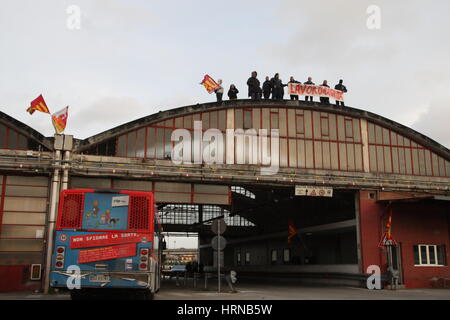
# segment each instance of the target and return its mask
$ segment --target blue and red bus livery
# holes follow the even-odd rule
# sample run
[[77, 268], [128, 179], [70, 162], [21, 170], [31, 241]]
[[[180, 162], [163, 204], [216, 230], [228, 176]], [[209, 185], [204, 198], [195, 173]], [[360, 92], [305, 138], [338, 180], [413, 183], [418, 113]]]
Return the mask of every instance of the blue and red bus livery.
[[104, 190], [64, 190], [61, 194], [57, 221], [50, 282], [51, 287], [67, 288], [68, 279], [73, 277], [73, 266], [79, 268], [80, 285], [81, 289], [71, 289], [72, 296], [79, 295], [99, 288], [106, 289], [137, 289], [148, 297], [152, 297], [159, 289], [160, 283], [160, 269], [159, 226], [155, 210], [153, 194], [149, 192], [121, 191], [111, 190], [105, 191]]

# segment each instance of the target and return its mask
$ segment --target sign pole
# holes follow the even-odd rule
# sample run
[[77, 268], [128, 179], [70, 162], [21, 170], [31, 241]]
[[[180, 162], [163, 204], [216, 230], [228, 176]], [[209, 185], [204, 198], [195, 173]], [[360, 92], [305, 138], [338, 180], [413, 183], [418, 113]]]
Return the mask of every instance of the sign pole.
[[217, 266], [218, 288], [218, 295], [221, 291], [221, 254], [224, 249], [226, 245], [226, 239], [221, 236], [225, 231], [227, 226], [223, 219], [214, 220], [211, 226], [213, 233], [218, 234], [211, 241], [212, 248], [217, 255]]
[[218, 292], [220, 295], [221, 289], [220, 272], [220, 252], [221, 254], [220, 245], [220, 225], [221, 219], [219, 219], [218, 222], [218, 231], [219, 229], [218, 244], [217, 256], [218, 264]]

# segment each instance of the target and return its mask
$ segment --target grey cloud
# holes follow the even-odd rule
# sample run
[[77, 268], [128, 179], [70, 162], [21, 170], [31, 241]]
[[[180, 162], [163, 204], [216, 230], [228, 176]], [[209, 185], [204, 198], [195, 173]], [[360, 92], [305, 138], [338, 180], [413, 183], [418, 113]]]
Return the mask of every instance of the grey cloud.
[[419, 132], [424, 134], [438, 142], [448, 148], [450, 148], [450, 104], [449, 99], [434, 100], [427, 110], [422, 113], [412, 126], [412, 128]]
[[69, 114], [68, 123], [68, 131], [77, 132], [76, 137], [79, 138], [86, 138], [127, 122], [131, 121], [146, 115], [145, 109], [142, 104], [134, 98], [126, 97], [103, 97], [90, 104], [89, 106], [78, 111], [73, 114]]

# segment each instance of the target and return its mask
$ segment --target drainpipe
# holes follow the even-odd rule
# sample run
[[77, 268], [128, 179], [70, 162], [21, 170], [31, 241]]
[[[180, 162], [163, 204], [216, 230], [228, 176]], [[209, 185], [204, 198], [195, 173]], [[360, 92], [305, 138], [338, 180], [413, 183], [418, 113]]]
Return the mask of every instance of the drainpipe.
[[62, 172], [63, 176], [60, 180], [60, 169], [59, 169], [62, 158], [62, 152], [64, 152], [64, 161], [70, 161], [71, 153], [73, 146], [73, 136], [69, 135], [65, 135], [55, 134], [54, 139], [54, 163], [55, 169], [52, 178], [52, 185], [50, 203], [50, 208], [47, 233], [47, 245], [44, 284], [44, 292], [46, 295], [49, 291], [50, 285], [50, 274], [54, 241], [55, 228], [58, 206], [60, 190], [60, 183], [62, 179], [61, 190], [67, 189], [70, 165], [70, 162], [63, 162], [63, 167]]
[[70, 164], [71, 152], [67, 150], [66, 149], [64, 156], [63, 172], [62, 179], [62, 185], [61, 190], [65, 190], [68, 189], [69, 170]]
[[[53, 173], [52, 180], [50, 204], [50, 209], [48, 222], [47, 235], [47, 247], [45, 268], [44, 287], [44, 292], [46, 295], [49, 291], [50, 279], [50, 273], [52, 256], [54, 237], [54, 233], [56, 220], [57, 206], [59, 195], [60, 171], [58, 168], [59, 164], [58, 162], [54, 162], [56, 166]], [[61, 160], [61, 151], [56, 149], [55, 153], [54, 160], [58, 161]]]

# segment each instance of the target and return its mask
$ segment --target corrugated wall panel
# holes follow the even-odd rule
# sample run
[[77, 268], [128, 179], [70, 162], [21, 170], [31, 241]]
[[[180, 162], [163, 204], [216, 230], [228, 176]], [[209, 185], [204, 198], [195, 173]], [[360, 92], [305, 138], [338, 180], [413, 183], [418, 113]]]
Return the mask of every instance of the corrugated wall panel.
[[0, 265], [13, 265], [18, 262], [17, 258], [12, 258], [11, 252], [22, 251], [27, 254], [21, 260], [21, 264], [43, 263], [42, 259], [44, 247], [43, 239], [46, 232], [46, 226], [48, 211], [48, 202], [49, 178], [46, 176], [11, 176], [6, 176], [6, 183], [0, 187], [0, 194], [4, 194], [3, 203], [3, 214], [1, 222], [0, 241]]

